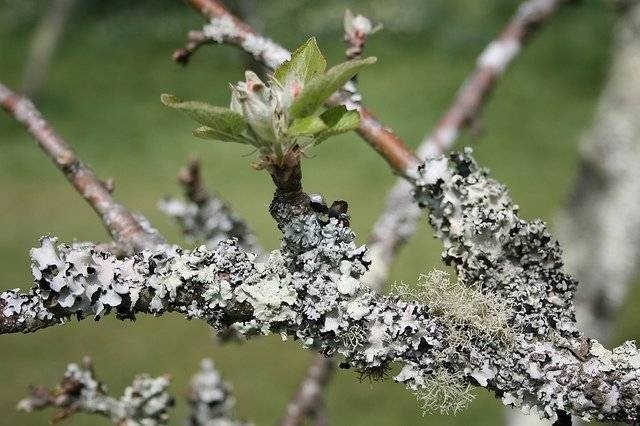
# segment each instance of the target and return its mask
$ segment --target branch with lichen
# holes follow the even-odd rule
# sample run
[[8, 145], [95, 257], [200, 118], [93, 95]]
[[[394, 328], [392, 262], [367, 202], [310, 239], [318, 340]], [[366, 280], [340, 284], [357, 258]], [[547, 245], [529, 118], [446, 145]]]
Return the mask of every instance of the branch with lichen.
[[108, 418], [114, 425], [123, 426], [135, 426], [139, 425], [152, 426], [167, 424], [169, 417], [168, 410], [174, 405], [174, 399], [167, 392], [170, 381], [168, 376], [153, 378], [145, 374], [141, 374], [135, 377], [131, 385], [126, 388], [120, 399], [109, 396], [105, 385], [95, 377], [93, 366], [90, 358], [85, 358], [81, 365], [75, 364], [69, 364], [60, 383], [50, 390], [43, 386], [31, 387], [30, 395], [19, 402], [17, 408], [22, 411], [33, 412], [51, 407], [59, 409], [52, 422], [58, 422], [78, 413], [82, 413], [98, 415]]
[[184, 199], [168, 197], [159, 202], [159, 209], [177, 222], [185, 236], [191, 241], [201, 241], [209, 248], [213, 248], [221, 241], [232, 238], [236, 238], [240, 246], [254, 253], [259, 253], [263, 251], [259, 245], [254, 234], [242, 217], [233, 211], [230, 206], [217, 195], [208, 191], [202, 180], [199, 161], [194, 157], [179, 174], [178, 179], [184, 190]]
[[113, 198], [112, 193], [112, 184], [107, 184], [99, 180], [92, 170], [82, 162], [71, 148], [56, 132], [28, 99], [17, 95], [0, 82], [0, 106], [16, 120], [24, 126], [37, 142], [39, 146], [52, 160], [78, 192], [90, 205], [100, 217], [105, 227], [117, 245], [119, 250], [130, 253], [144, 249], [154, 247], [164, 242], [163, 238], [150, 226], [148, 221], [140, 215], [131, 212]]
[[[122, 319], [145, 313], [158, 315], [171, 311], [203, 320], [218, 330], [232, 325], [246, 336], [274, 333], [289, 335], [306, 347], [316, 348], [326, 355], [341, 354], [345, 360], [343, 364], [377, 378], [394, 362], [402, 369], [395, 379], [425, 398], [435, 392], [430, 389], [447, 376], [455, 386], [478, 385], [494, 391], [504, 404], [519, 407], [551, 419], [565, 412], [587, 419], [630, 422], [636, 419], [640, 381], [640, 353], [631, 342], [609, 351], [596, 341], [583, 337], [576, 329], [572, 300], [576, 282], [563, 272], [559, 248], [541, 222], [521, 220], [503, 185], [489, 178], [466, 153], [431, 161], [417, 186], [416, 199], [431, 209], [430, 221], [445, 247], [445, 260], [456, 268], [461, 284], [472, 290], [475, 297], [444, 299], [425, 293], [416, 297], [379, 296], [359, 281], [368, 266], [365, 247], [356, 245], [353, 233], [342, 219], [314, 212], [303, 193], [294, 199], [278, 190], [270, 210], [284, 236], [281, 247], [260, 263], [230, 240], [211, 251], [201, 247], [191, 252], [174, 248], [143, 252], [120, 260], [107, 253], [95, 253], [93, 246], [55, 246], [51, 238], [42, 239], [42, 246], [32, 251], [35, 286], [30, 292], [7, 291], [0, 296], [1, 332], [34, 331], [34, 325], [52, 325], [74, 317], [101, 316], [111, 311]], [[502, 318], [503, 329], [484, 327], [489, 318]], [[461, 313], [456, 312], [454, 302], [460, 303]], [[445, 289], [457, 284], [439, 283]], [[451, 335], [465, 336], [452, 342]]]
[[540, 221], [523, 221], [504, 187], [479, 168], [469, 152], [428, 160], [414, 170], [413, 190], [416, 203], [429, 209], [429, 221], [444, 245], [443, 260], [457, 270], [458, 282], [452, 282], [446, 275], [434, 273], [421, 278], [421, 291], [409, 292], [399, 287], [391, 296], [380, 296], [360, 281], [369, 266], [366, 247], [356, 245], [343, 201], [326, 208], [302, 191], [300, 162], [304, 151], [329, 137], [358, 126], [359, 118], [343, 107], [323, 109], [324, 101], [371, 60], [353, 61], [328, 69], [312, 38], [275, 72], [267, 84], [251, 73], [234, 87], [230, 109], [163, 95], [164, 104], [183, 111], [203, 125], [194, 134], [221, 142], [233, 142], [256, 147], [259, 156], [254, 167], [268, 171], [277, 189], [269, 211], [283, 234], [281, 247], [262, 260], [240, 248], [235, 240], [224, 241], [211, 250], [203, 246], [191, 251], [164, 245], [119, 258], [90, 243], [56, 246], [54, 238], [44, 237], [31, 254], [35, 284], [29, 292], [9, 291], [0, 294], [0, 333], [29, 332], [76, 318], [100, 317], [113, 312], [121, 320], [140, 314], [181, 313], [189, 319], [202, 319], [218, 331], [230, 327], [246, 337], [274, 333], [289, 337], [328, 356], [343, 355], [342, 368], [353, 368], [371, 378], [383, 378], [393, 362], [401, 367], [395, 378], [417, 394], [427, 410], [460, 407], [450, 401], [468, 399], [468, 386], [477, 385], [493, 391], [504, 403], [551, 419], [566, 419], [569, 413], [587, 419], [634, 422], [639, 414], [640, 354], [633, 343], [628, 342], [610, 351], [577, 331], [573, 301], [576, 281], [563, 271], [560, 249]]
[[640, 40], [636, 35], [640, 27], [640, 3], [636, 1], [629, 4], [617, 27], [609, 76], [599, 101], [593, 125], [585, 135], [579, 147], [579, 169], [565, 206], [558, 219], [558, 235], [563, 244], [568, 269], [574, 272], [581, 284], [577, 297], [578, 316], [582, 329], [604, 339], [611, 336], [613, 321], [624, 302], [638, 270], [640, 255], [640, 170], [635, 166], [640, 159], [640, 127], [636, 118], [640, 112], [640, 85], [631, 77], [640, 72], [640, 65], [635, 59], [640, 52]]
[[[51, 389], [41, 386], [31, 387], [29, 396], [18, 402], [17, 409], [27, 412], [32, 412], [52, 408], [59, 409], [52, 420], [55, 424], [77, 413], [96, 415], [108, 418], [115, 426], [152, 426], [168, 424], [170, 410], [174, 404], [174, 399], [168, 392], [170, 380], [167, 375], [154, 378], [146, 374], [138, 374], [120, 398], [110, 396], [105, 384], [96, 378], [91, 358], [85, 357], [80, 365], [72, 363], [68, 365], [61, 381]], [[201, 370], [191, 378], [187, 396], [191, 412], [185, 424], [189, 426], [241, 426], [247, 424], [233, 420], [233, 408], [235, 404], [229, 384], [223, 381], [211, 360], [206, 359], [201, 362]]]

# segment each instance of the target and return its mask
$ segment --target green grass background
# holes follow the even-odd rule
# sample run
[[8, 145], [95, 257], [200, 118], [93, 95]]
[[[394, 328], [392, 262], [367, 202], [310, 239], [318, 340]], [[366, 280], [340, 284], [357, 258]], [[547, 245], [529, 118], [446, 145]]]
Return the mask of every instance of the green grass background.
[[[250, 169], [248, 152], [240, 147], [208, 143], [190, 137], [192, 122], [159, 104], [159, 93], [170, 92], [187, 99], [200, 99], [224, 105], [229, 101], [227, 82], [242, 78], [243, 57], [230, 47], [204, 47], [186, 69], [171, 63], [169, 54], [181, 44], [187, 31], [200, 25], [200, 18], [177, 1], [115, 1], [81, 1], [57, 51], [46, 86], [36, 101], [42, 112], [100, 177], [116, 179], [116, 197], [131, 208], [142, 212], [172, 241], [183, 242], [176, 228], [155, 209], [159, 197], [180, 192], [174, 177], [192, 152], [201, 156], [208, 185], [221, 193], [251, 224], [266, 247], [275, 247], [279, 237], [266, 210], [272, 191], [269, 177]], [[609, 47], [616, 14], [605, 2], [587, 0], [564, 9], [509, 69], [483, 114], [481, 136], [463, 137], [458, 146], [473, 145], [479, 161], [509, 187], [524, 216], [551, 221], [566, 196], [576, 169], [576, 145], [591, 119], [609, 61]], [[114, 393], [119, 393], [137, 372], [172, 374], [174, 395], [182, 396], [190, 375], [203, 357], [212, 357], [227, 379], [234, 383], [238, 414], [259, 424], [273, 424], [281, 414], [311, 356], [292, 342], [282, 343], [278, 337], [261, 338], [242, 345], [216, 345], [204, 324], [170, 316], [159, 318], [142, 317], [134, 323], [107, 318], [98, 323], [88, 320], [25, 335], [0, 336], [0, 425], [45, 425], [53, 413], [23, 414], [13, 409], [29, 384], [52, 384], [59, 378], [67, 362], [80, 360], [84, 354], [93, 356], [98, 372]], [[360, 83], [367, 105], [411, 145], [416, 146], [448, 104], [485, 44], [496, 34], [518, 3], [510, 0], [432, 0], [421, 32], [386, 31], [375, 36], [366, 50], [380, 61], [360, 76]], [[0, 288], [30, 287], [28, 251], [42, 234], [51, 233], [65, 240], [106, 240], [101, 223], [19, 126], [0, 114]], [[311, 152], [304, 164], [304, 183], [307, 190], [349, 201], [353, 226], [363, 242], [395, 178], [383, 161], [354, 134], [332, 140]], [[423, 416], [413, 396], [391, 380], [380, 383], [360, 383], [355, 373], [341, 370], [329, 386], [326, 403], [333, 425], [499, 424], [503, 413], [498, 402], [487, 392], [476, 390], [477, 399], [458, 417]], [[0, 81], [17, 88], [40, 1], [0, 0]], [[293, 1], [271, 1], [257, 2], [265, 31], [290, 48], [311, 36]], [[391, 280], [414, 281], [417, 275], [438, 265], [440, 246], [424, 222], [392, 271]], [[639, 290], [633, 289], [624, 308], [613, 341], [637, 338]], [[317, 33], [331, 64], [342, 59], [343, 49], [336, 22]], [[67, 422], [71, 425], [109, 424], [101, 419], [79, 415]], [[181, 397], [170, 424], [180, 424], [187, 410]], [[323, 14], [321, 1], [310, 5], [322, 19], [337, 20], [331, 13]], [[367, 10], [367, 1], [341, 3]]]

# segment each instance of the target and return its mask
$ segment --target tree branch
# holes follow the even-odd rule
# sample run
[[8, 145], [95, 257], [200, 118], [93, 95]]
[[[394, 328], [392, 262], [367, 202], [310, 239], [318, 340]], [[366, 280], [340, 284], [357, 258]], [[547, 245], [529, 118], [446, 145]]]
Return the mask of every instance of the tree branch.
[[[479, 59], [477, 69], [460, 91], [453, 105], [441, 120], [434, 133], [438, 137], [424, 142], [421, 151], [445, 134], [452, 125], [460, 127], [468, 125], [481, 109], [493, 88], [497, 79], [517, 53], [520, 45], [528, 39], [537, 26], [550, 17], [563, 0], [530, 0], [521, 6], [498, 39], [491, 43]], [[416, 224], [421, 214], [411, 197], [412, 185], [400, 178], [389, 194], [385, 210], [375, 225], [370, 238], [372, 269], [362, 279], [374, 289], [381, 289], [387, 279], [389, 270], [400, 248], [415, 232]], [[284, 56], [283, 49], [272, 41], [261, 37], [247, 25], [233, 16], [215, 0], [190, 1], [191, 5], [212, 21], [209, 25], [211, 37], [218, 42], [238, 45], [271, 68], [275, 68]], [[394, 169], [406, 178], [415, 163], [415, 158], [397, 136], [383, 127], [371, 113], [361, 106], [359, 95], [354, 86], [349, 88], [340, 96], [334, 97], [334, 102], [344, 103], [352, 108], [361, 109], [361, 123], [358, 133], [374, 147]], [[321, 403], [321, 393], [306, 393], [300, 388], [291, 404], [296, 407], [302, 407], [310, 411]], [[345, 28], [345, 40], [349, 43], [348, 55], [360, 54], [368, 34]], [[314, 376], [313, 371], [323, 371], [330, 376], [331, 362], [315, 357], [306, 377], [301, 383], [302, 387]], [[288, 410], [292, 417], [290, 424], [299, 424], [302, 419], [297, 410]], [[251, 42], [253, 37], [259, 38], [260, 42]], [[251, 46], [259, 46], [260, 50], [252, 50]], [[303, 400], [298, 399], [311, 396]]]
[[0, 82], [0, 104], [4, 110], [25, 127], [34, 138], [42, 150], [47, 154], [78, 192], [89, 204], [100, 217], [106, 229], [121, 249], [130, 253], [154, 247], [165, 242], [163, 238], [149, 226], [145, 218], [143, 222], [114, 199], [108, 186], [97, 178], [93, 171], [80, 160], [68, 144], [60, 137], [28, 99], [18, 96]]
[[452, 146], [461, 132], [476, 121], [480, 113], [494, 89], [496, 82], [520, 52], [529, 39], [554, 15], [561, 6], [571, 0], [528, 0], [522, 3], [501, 34], [486, 47], [477, 60], [475, 70], [461, 87], [452, 104], [429, 135], [425, 137], [417, 152], [420, 158], [432, 158], [447, 152]]
[[629, 342], [611, 351], [576, 331], [573, 302], [576, 281], [562, 271], [561, 252], [540, 221], [526, 222], [518, 217], [517, 211], [504, 186], [489, 178], [466, 153], [435, 160], [420, 168], [416, 186], [417, 202], [430, 207], [430, 222], [445, 246], [445, 261], [456, 268], [460, 282], [452, 284], [442, 272], [423, 277], [421, 290], [411, 293], [400, 289], [397, 296], [379, 296], [359, 281], [368, 264], [364, 247], [358, 247], [344, 219], [314, 212], [303, 193], [294, 198], [278, 190], [270, 209], [283, 235], [282, 247], [262, 263], [230, 241], [210, 251], [202, 247], [192, 251], [164, 247], [119, 260], [109, 253], [96, 253], [92, 245], [61, 246], [56, 250], [51, 238], [43, 238], [41, 247], [32, 251], [35, 286], [29, 293], [11, 291], [0, 294], [0, 332], [34, 331], [33, 319], [52, 325], [74, 316], [81, 318], [115, 312], [119, 318], [130, 318], [137, 313], [161, 314], [172, 311], [204, 320], [218, 330], [232, 325], [246, 336], [265, 333], [285, 333], [327, 355], [342, 354], [348, 365], [374, 377], [381, 377], [392, 361], [403, 367], [395, 379], [416, 392], [429, 408], [439, 404], [430, 398], [452, 390], [459, 399], [466, 400], [464, 383], [482, 386], [494, 391], [507, 406], [518, 406], [554, 420], [561, 411], [588, 419], [630, 422], [638, 417], [640, 377], [640, 352]]
[[191, 57], [199, 48], [205, 44], [212, 43], [211, 39], [208, 38], [205, 33], [201, 30], [193, 30], [188, 32], [187, 41], [183, 47], [179, 49], [175, 50], [172, 56], [172, 60], [183, 65], [187, 65]]
[[219, 372], [216, 370], [212, 360], [208, 359], [204, 359], [201, 363], [200, 371], [192, 377], [189, 386], [187, 397], [191, 410], [186, 426], [248, 426], [247, 423], [237, 421], [233, 419], [233, 409], [235, 405], [235, 399], [231, 393], [231, 388], [229, 384], [224, 382]]
[[281, 426], [296, 426], [304, 423], [305, 418], [313, 418], [318, 415], [323, 406], [323, 393], [327, 383], [330, 381], [335, 369], [335, 359], [318, 354], [315, 354], [306, 373], [298, 387], [295, 394], [287, 406], [285, 413], [279, 424]]

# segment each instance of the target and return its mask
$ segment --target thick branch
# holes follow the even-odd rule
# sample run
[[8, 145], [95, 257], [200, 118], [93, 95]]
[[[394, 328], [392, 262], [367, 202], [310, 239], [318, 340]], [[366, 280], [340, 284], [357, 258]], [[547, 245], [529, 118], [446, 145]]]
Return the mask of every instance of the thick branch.
[[230, 241], [210, 251], [202, 247], [190, 252], [174, 248], [163, 248], [122, 259], [96, 251], [92, 245], [62, 246], [56, 250], [50, 237], [43, 239], [41, 247], [32, 251], [35, 286], [28, 294], [11, 291], [0, 294], [1, 332], [32, 331], [32, 318], [52, 324], [74, 317], [100, 316], [112, 310], [119, 318], [129, 318], [138, 313], [180, 312], [188, 318], [201, 318], [217, 329], [232, 326], [247, 336], [262, 333], [285, 333], [327, 355], [342, 354], [347, 364], [371, 376], [382, 376], [392, 361], [403, 367], [395, 379], [420, 394], [423, 400], [439, 394], [433, 387], [445, 384], [457, 392], [462, 382], [492, 389], [507, 406], [519, 406], [555, 420], [558, 412], [607, 421], [635, 421], [640, 405], [640, 354], [631, 342], [610, 351], [577, 332], [572, 301], [576, 282], [562, 271], [561, 252], [542, 223], [521, 220], [503, 185], [489, 179], [467, 154], [431, 161], [428, 167], [420, 168], [416, 188], [417, 202], [430, 207], [430, 222], [445, 245], [444, 259], [456, 268], [460, 282], [451, 284], [443, 273], [425, 276], [420, 292], [398, 291], [404, 298], [379, 296], [359, 281], [367, 266], [364, 247], [355, 246], [354, 236], [343, 219], [314, 212], [305, 197], [298, 197], [296, 203], [278, 191], [270, 209], [283, 234], [283, 246], [262, 263]]
[[98, 179], [91, 169], [82, 162], [71, 148], [53, 129], [29, 100], [16, 94], [0, 83], [0, 104], [16, 121], [20, 122], [35, 139], [42, 150], [51, 158], [54, 163], [64, 174], [68, 180], [101, 218], [106, 229], [112, 237], [125, 252], [133, 252], [157, 246], [163, 242], [162, 237], [156, 232], [136, 218], [132, 213], [114, 199], [107, 185]]
[[640, 72], [640, 36], [640, 2], [633, 2], [620, 20], [613, 49], [613, 60], [608, 79], [601, 96], [593, 125], [582, 141], [580, 147], [580, 168], [567, 204], [558, 221], [558, 234], [563, 244], [568, 269], [574, 273], [581, 283], [576, 302], [579, 321], [585, 331], [604, 339], [610, 337], [613, 320], [626, 298], [628, 288], [637, 274], [640, 257], [640, 171], [637, 166], [640, 161], [640, 86], [636, 77]]
[[[186, 0], [190, 5], [210, 21], [202, 30], [207, 38], [215, 42], [234, 45], [239, 47], [272, 70], [290, 58], [290, 52], [270, 39], [262, 36], [247, 24], [232, 14], [218, 0]], [[343, 103], [351, 108], [358, 109], [362, 116], [358, 132], [389, 164], [398, 174], [405, 176], [412, 176], [413, 170], [418, 166], [418, 160], [400, 138], [389, 128], [385, 126], [365, 107], [359, 104], [360, 98], [352, 85], [347, 87], [342, 93], [332, 98], [332, 105]]]

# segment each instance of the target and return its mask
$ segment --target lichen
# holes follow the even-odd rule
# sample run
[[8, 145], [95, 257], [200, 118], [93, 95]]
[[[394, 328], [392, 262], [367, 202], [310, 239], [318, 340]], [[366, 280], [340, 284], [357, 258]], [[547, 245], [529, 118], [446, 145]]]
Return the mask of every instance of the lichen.
[[438, 372], [424, 382], [424, 386], [415, 392], [416, 398], [420, 404], [423, 411], [423, 415], [438, 413], [445, 415], [455, 415], [466, 407], [475, 397], [472, 393], [469, 385], [463, 383], [456, 377], [445, 370], [438, 370]]

